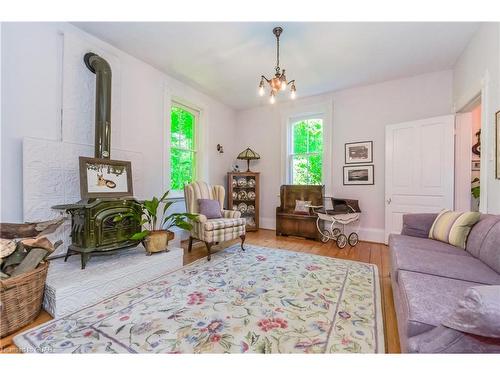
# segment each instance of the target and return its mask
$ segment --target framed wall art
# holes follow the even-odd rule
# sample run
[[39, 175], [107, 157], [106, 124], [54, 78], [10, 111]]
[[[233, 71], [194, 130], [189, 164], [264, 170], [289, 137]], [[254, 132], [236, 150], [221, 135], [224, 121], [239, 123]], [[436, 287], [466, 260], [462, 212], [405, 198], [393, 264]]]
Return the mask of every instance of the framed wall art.
[[374, 185], [374, 165], [358, 165], [354, 166], [343, 166], [343, 185]]
[[79, 157], [80, 185], [81, 198], [118, 197], [122, 197], [133, 196], [132, 177], [131, 162], [96, 158]]
[[364, 164], [373, 162], [373, 141], [365, 141], [361, 142], [345, 143], [345, 164]]

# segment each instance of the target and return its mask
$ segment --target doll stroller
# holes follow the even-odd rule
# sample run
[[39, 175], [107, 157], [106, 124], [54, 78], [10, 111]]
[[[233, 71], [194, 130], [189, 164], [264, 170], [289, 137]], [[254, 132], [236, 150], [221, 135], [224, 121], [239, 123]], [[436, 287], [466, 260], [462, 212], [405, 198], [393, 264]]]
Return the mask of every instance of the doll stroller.
[[333, 209], [328, 210], [323, 206], [310, 206], [317, 217], [316, 225], [318, 230], [321, 235], [321, 241], [325, 243], [331, 240], [335, 241], [338, 247], [341, 249], [345, 248], [347, 244], [354, 246], [359, 242], [359, 236], [355, 231], [346, 236], [345, 231], [345, 225], [359, 221], [361, 211], [357, 200], [331, 198]]

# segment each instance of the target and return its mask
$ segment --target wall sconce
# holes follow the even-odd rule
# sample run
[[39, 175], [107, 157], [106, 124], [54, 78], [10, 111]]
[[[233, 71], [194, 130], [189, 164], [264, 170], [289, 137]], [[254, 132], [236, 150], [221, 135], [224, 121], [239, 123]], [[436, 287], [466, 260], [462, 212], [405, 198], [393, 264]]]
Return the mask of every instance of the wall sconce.
[[221, 154], [225, 153], [224, 152], [223, 147], [221, 144], [217, 144], [217, 151]]

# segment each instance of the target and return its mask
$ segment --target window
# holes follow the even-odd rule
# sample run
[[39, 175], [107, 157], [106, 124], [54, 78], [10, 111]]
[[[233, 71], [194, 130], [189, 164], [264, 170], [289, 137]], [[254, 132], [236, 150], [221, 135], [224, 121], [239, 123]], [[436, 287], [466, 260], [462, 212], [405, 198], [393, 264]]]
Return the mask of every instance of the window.
[[196, 148], [196, 126], [198, 122], [199, 113], [196, 111], [173, 102], [171, 109], [171, 144], [170, 155], [171, 177], [171, 190], [182, 190], [185, 184], [192, 182], [196, 179], [196, 157], [197, 153]]
[[290, 184], [308, 184], [315, 185], [322, 184], [323, 180], [323, 119], [319, 118], [309, 118], [298, 121], [292, 122], [289, 134], [290, 138], [289, 173]]

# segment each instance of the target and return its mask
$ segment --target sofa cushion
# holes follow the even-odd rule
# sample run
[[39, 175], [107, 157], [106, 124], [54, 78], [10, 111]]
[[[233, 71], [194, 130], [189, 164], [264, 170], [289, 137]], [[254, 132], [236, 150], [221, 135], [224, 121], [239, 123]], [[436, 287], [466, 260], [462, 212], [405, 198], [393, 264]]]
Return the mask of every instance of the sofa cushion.
[[469, 235], [467, 242], [466, 251], [470, 253], [473, 257], [479, 257], [480, 251], [484, 241], [486, 237], [492, 228], [496, 223], [500, 221], [500, 215], [492, 215], [484, 214], [472, 229]]
[[480, 212], [460, 212], [444, 210], [436, 218], [429, 232], [429, 238], [444, 242], [465, 249], [467, 238], [472, 228], [480, 219]]
[[403, 235], [395, 234], [391, 234], [389, 237], [389, 245], [392, 251], [401, 249], [410, 251], [413, 250], [425, 250], [440, 253], [450, 254], [462, 256], [471, 256], [468, 252], [462, 251], [458, 248], [454, 246], [437, 241], [426, 238], [420, 238]]
[[477, 258], [425, 250], [400, 248], [393, 250], [391, 254], [392, 260], [392, 276], [399, 280], [398, 275], [401, 270], [417, 272], [444, 277], [485, 284], [500, 284], [500, 275]]
[[408, 345], [407, 352], [412, 353], [500, 353], [500, 339], [489, 338], [467, 334], [442, 326], [438, 326], [432, 330], [416, 336], [411, 337], [408, 341]]
[[[479, 284], [470, 282], [425, 274], [408, 271], [400, 271], [399, 275], [398, 288], [401, 298], [402, 307], [405, 311], [406, 321], [397, 323], [405, 325], [406, 333], [408, 337], [414, 336], [430, 330], [437, 326], [451, 314], [456, 306], [458, 299], [462, 297], [466, 289]], [[402, 318], [398, 315], [398, 319]]]
[[420, 213], [416, 214], [403, 214], [403, 225], [402, 229], [401, 234], [415, 237], [428, 238], [429, 236], [429, 232], [438, 214], [432, 213]]
[[480, 249], [479, 255], [479, 259], [496, 271], [500, 273], [500, 220], [494, 225], [493, 225], [487, 234], [482, 245]]
[[464, 296], [458, 301], [458, 305], [451, 316], [443, 322], [444, 326], [467, 333], [500, 339], [500, 285], [478, 286], [467, 289]]

